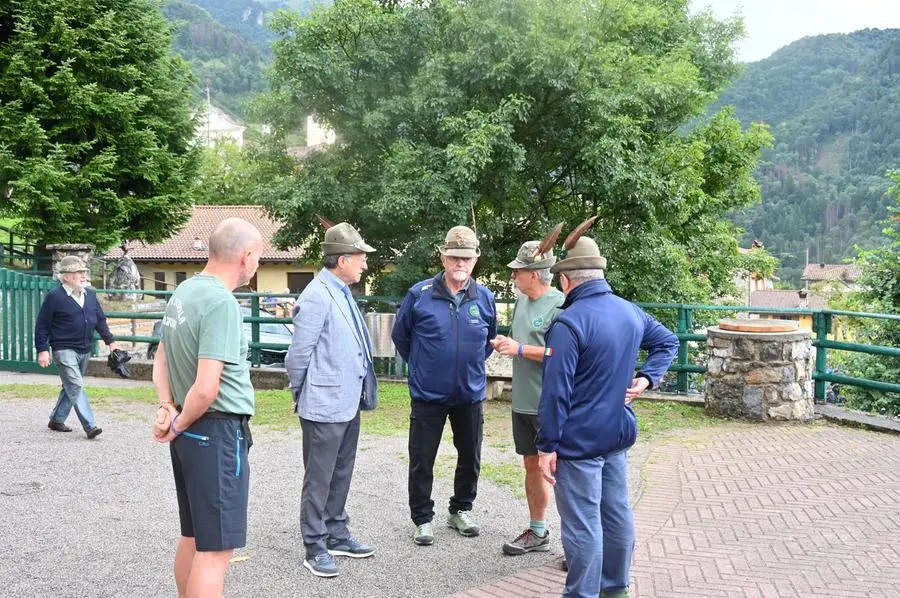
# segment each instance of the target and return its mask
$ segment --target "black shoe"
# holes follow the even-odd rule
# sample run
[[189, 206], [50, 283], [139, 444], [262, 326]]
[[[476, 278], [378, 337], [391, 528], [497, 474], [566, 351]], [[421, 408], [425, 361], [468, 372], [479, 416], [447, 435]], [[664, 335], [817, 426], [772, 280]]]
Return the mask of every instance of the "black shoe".
[[561, 562], [561, 566], [562, 570], [568, 572], [569, 569], [568, 566], [567, 558], [565, 557], [564, 556]]
[[93, 439], [102, 433], [102, 428], [98, 427], [94, 427], [89, 430], [85, 431], [88, 439]]
[[63, 423], [60, 423], [53, 420], [50, 420], [48, 424], [48, 428], [54, 431], [65, 432], [70, 432], [73, 430]]

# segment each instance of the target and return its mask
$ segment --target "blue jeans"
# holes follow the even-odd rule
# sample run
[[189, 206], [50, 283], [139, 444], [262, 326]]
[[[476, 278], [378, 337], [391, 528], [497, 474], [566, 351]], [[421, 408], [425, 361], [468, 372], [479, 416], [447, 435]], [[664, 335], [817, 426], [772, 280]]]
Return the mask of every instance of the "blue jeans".
[[557, 460], [555, 498], [561, 521], [561, 539], [569, 567], [563, 598], [596, 598], [603, 591], [621, 590], [629, 587], [631, 559], [635, 541], [633, 514], [629, 502], [627, 479], [627, 451], [623, 450], [603, 457], [581, 460]]
[[81, 353], [68, 349], [64, 349], [52, 352], [53, 360], [57, 365], [62, 384], [62, 388], [59, 394], [57, 402], [50, 416], [51, 420], [58, 423], [65, 423], [73, 406], [84, 430], [89, 431], [96, 426], [95, 420], [84, 389], [84, 377], [91, 353]]

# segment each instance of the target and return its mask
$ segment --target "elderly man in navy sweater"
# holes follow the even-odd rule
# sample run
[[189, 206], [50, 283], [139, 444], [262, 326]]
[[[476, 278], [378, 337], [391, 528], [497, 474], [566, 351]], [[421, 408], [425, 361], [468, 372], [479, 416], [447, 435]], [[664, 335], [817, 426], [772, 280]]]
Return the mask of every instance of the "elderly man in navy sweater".
[[59, 262], [59, 274], [63, 286], [50, 291], [46, 296], [37, 317], [34, 336], [40, 367], [48, 367], [52, 358], [59, 370], [62, 386], [56, 405], [51, 413], [48, 426], [51, 430], [63, 432], [72, 431], [65, 422], [73, 406], [89, 440], [95, 438], [103, 431], [96, 424], [84, 387], [84, 375], [89, 361], [93, 332], [97, 331], [112, 351], [117, 346], [107, 324], [105, 315], [94, 292], [87, 288], [87, 275], [88, 269], [82, 259], [76, 256], [66, 256]]
[[[538, 413], [539, 429], [536, 445], [539, 452], [539, 464], [546, 480], [554, 485], [556, 501], [561, 520], [561, 537], [569, 569], [563, 597], [628, 597], [631, 556], [634, 544], [634, 526], [627, 486], [627, 450], [636, 441], [637, 421], [629, 402], [647, 388], [656, 386], [678, 352], [678, 337], [635, 305], [614, 295], [603, 274], [606, 263], [593, 240], [577, 234], [588, 226], [587, 221], [566, 239], [564, 258], [552, 267], [551, 272], [558, 273], [566, 299], [559, 314], [547, 332], [541, 395]], [[649, 350], [647, 361], [634, 374], [639, 348]]]

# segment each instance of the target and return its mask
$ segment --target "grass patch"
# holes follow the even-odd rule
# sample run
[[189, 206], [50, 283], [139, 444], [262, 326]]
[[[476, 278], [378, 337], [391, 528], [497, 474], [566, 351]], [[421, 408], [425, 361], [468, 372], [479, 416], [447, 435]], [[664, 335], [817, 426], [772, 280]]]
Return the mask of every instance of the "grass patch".
[[650, 401], [636, 400], [633, 405], [635, 412], [638, 417], [639, 441], [643, 438], [650, 438], [657, 434], [678, 429], [693, 429], [720, 424], [726, 421], [708, 416], [702, 406], [672, 402]]
[[518, 498], [525, 498], [524, 485], [524, 479], [525, 471], [523, 465], [516, 463], [491, 463], [483, 460], [481, 466], [481, 475], [499, 485], [509, 488]]
[[[644, 439], [672, 430], [698, 428], [721, 424], [725, 421], [707, 416], [702, 407], [681, 403], [636, 400], [634, 406], [638, 419], [640, 437]], [[410, 401], [407, 384], [383, 381], [379, 386], [379, 404], [377, 410], [362, 413], [362, 433], [384, 436], [403, 436], [408, 432]], [[258, 390], [256, 394], [256, 413], [253, 423], [285, 431], [299, 425], [293, 410], [290, 390]], [[503, 401], [486, 401], [484, 405], [484, 438], [489, 445], [498, 449], [511, 451], [513, 447], [510, 420], [511, 404]], [[152, 405], [158, 400], [152, 387], [91, 387], [85, 388], [92, 403], [105, 404], [114, 399], [130, 400]], [[36, 399], [55, 400], [59, 392], [59, 385], [43, 384], [14, 384], [0, 386], [0, 399], [32, 398]], [[444, 430], [444, 441], [451, 441], [451, 429], [448, 423]], [[505, 477], [505, 472], [484, 473], [489, 476]]]
[[[155, 389], [148, 387], [86, 387], [85, 389], [91, 402], [97, 404], [106, 404], [112, 399], [121, 399], [132, 400], [143, 403], [152, 404], [157, 401]], [[60, 385], [41, 384], [14, 384], [10, 385], [0, 385], [0, 398], [7, 399], [30, 398], [37, 399], [56, 400], [60, 389]]]

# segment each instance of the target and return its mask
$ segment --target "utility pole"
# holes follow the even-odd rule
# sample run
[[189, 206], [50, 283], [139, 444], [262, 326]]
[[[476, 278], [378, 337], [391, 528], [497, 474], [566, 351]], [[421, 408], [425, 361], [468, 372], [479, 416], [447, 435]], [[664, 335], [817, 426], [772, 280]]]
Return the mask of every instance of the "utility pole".
[[[809, 261], [809, 247], [807, 244], [806, 251], [806, 260], [804, 272], [808, 271]], [[804, 281], [805, 283], [805, 287], [808, 291], [809, 283], [808, 279]]]
[[206, 87], [207, 105], [207, 113], [206, 122], [207, 128], [207, 147], [210, 147], [211, 141], [211, 132], [210, 128], [211, 114], [211, 106], [210, 89], [208, 83]]

